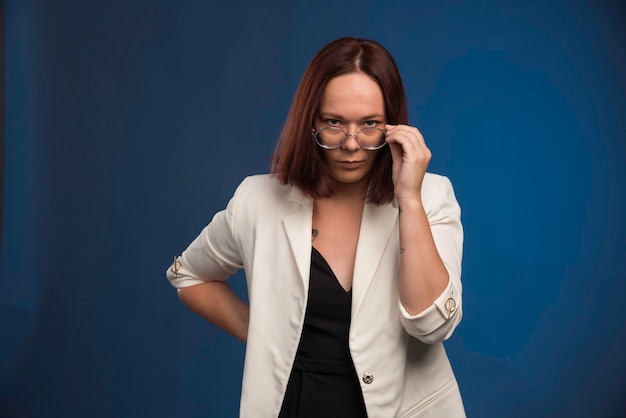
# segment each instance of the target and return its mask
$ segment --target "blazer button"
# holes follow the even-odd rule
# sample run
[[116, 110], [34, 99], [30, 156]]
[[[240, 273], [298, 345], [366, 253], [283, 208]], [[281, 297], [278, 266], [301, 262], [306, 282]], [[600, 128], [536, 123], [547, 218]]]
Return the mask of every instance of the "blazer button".
[[364, 373], [362, 379], [365, 384], [370, 384], [372, 383], [374, 378], [372, 373]]
[[448, 319], [450, 318], [452, 313], [456, 310], [456, 301], [452, 298], [448, 298], [445, 303], [444, 305], [448, 315]]

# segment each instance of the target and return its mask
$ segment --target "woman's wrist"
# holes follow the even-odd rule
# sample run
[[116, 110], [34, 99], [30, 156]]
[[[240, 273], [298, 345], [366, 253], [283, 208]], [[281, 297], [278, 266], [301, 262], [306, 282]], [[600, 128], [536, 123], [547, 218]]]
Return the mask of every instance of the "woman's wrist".
[[421, 197], [414, 196], [410, 197], [396, 198], [399, 206], [400, 213], [417, 212], [423, 210], [423, 206]]

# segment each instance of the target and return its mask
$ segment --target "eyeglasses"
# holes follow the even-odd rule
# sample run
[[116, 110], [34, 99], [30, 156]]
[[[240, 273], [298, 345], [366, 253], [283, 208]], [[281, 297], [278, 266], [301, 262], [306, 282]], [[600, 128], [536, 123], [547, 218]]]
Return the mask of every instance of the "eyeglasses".
[[353, 136], [361, 147], [367, 150], [377, 150], [383, 147], [386, 143], [384, 130], [377, 128], [365, 128], [353, 134], [349, 134], [337, 127], [326, 127], [316, 131], [317, 130], [313, 129], [313, 135], [316, 143], [321, 147], [328, 150], [336, 149], [342, 146], [349, 137]]

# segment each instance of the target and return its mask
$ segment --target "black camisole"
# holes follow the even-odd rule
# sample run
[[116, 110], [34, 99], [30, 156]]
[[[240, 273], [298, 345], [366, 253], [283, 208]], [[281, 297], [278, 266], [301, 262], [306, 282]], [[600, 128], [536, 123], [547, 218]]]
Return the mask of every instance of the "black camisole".
[[308, 301], [301, 338], [283, 402], [279, 418], [306, 418], [310, 417], [323, 418], [367, 417], [361, 389], [351, 357], [348, 342], [351, 311], [352, 291], [345, 291], [325, 259], [316, 249], [312, 248]]

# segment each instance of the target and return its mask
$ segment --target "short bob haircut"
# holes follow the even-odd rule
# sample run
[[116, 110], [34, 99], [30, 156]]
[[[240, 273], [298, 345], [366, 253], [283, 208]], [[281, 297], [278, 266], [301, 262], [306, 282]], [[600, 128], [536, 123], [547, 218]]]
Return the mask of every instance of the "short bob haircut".
[[[291, 184], [313, 198], [332, 196], [334, 192], [331, 178], [322, 158], [323, 149], [317, 146], [312, 135], [313, 124], [318, 115], [320, 101], [328, 82], [335, 77], [352, 73], [360, 73], [369, 76], [380, 86], [384, 99], [387, 124], [408, 124], [408, 113], [404, 87], [396, 64], [390, 53], [380, 44], [371, 40], [348, 37], [335, 40], [327, 45], [317, 53], [305, 71], [294, 97], [291, 107], [271, 160], [271, 172], [284, 184]], [[394, 196], [392, 177], [392, 160], [389, 147], [385, 146], [378, 151], [377, 160], [372, 172], [366, 199], [368, 203], [379, 205], [391, 202]]]

